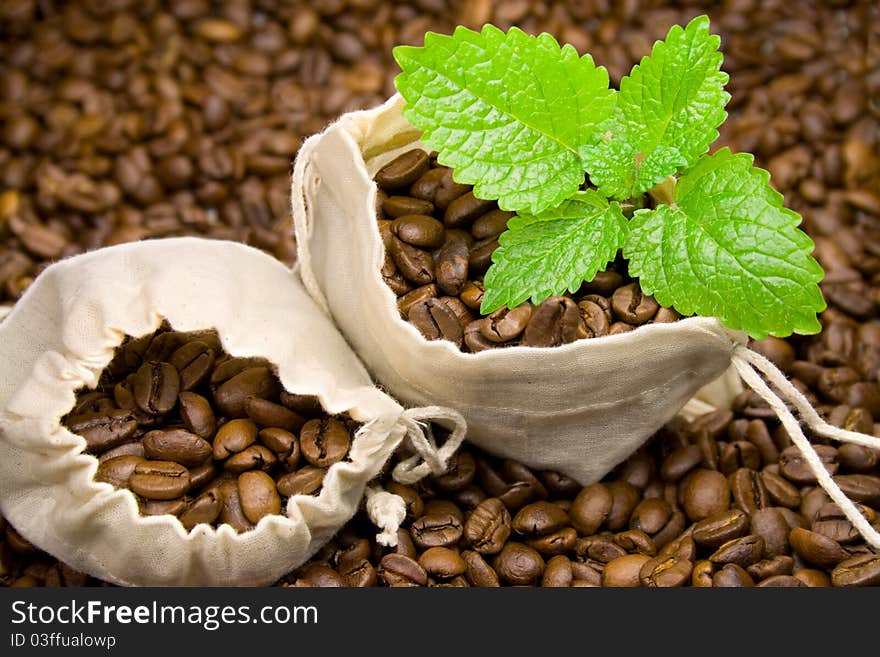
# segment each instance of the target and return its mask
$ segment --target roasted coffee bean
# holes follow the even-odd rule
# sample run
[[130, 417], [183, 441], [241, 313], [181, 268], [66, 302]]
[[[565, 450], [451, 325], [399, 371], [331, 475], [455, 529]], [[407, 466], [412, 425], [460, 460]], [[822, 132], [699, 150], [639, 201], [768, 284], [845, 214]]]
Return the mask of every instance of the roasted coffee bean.
[[717, 548], [729, 541], [745, 535], [749, 529], [749, 515], [738, 509], [730, 509], [717, 512], [699, 521], [694, 525], [692, 537], [694, 541], [703, 546]]
[[748, 468], [739, 468], [729, 476], [729, 485], [735, 506], [750, 514], [769, 505], [769, 495], [758, 472]]
[[875, 504], [880, 502], [880, 476], [876, 476], [861, 474], [851, 474], [847, 475], [837, 475], [832, 477], [847, 497], [857, 502], [864, 502], [868, 504]]
[[468, 191], [450, 202], [444, 211], [443, 222], [448, 228], [455, 228], [459, 227], [463, 224], [470, 222], [493, 209], [495, 205], [495, 201], [478, 199], [474, 195], [472, 191]]
[[179, 409], [181, 418], [189, 431], [205, 439], [212, 437], [216, 431], [216, 418], [210, 404], [206, 398], [191, 391], [180, 392], [179, 401]]
[[541, 554], [545, 556], [550, 556], [570, 552], [575, 546], [577, 539], [577, 533], [575, 529], [571, 527], [566, 527], [549, 534], [525, 540], [525, 543], [536, 550]]
[[324, 420], [310, 420], [303, 426], [299, 439], [302, 455], [310, 464], [320, 467], [327, 467], [345, 458], [348, 453], [351, 443], [351, 437], [345, 425], [333, 418], [328, 418]]
[[479, 310], [485, 290], [481, 281], [468, 281], [461, 289], [460, 298], [467, 307], [473, 310]]
[[121, 455], [109, 459], [100, 463], [95, 475], [95, 481], [108, 483], [112, 485], [116, 488], [123, 488], [128, 487], [128, 482], [131, 476], [134, 472], [137, 466], [145, 462], [143, 457], [132, 455]]
[[430, 576], [436, 577], [444, 579], [449, 579], [466, 572], [467, 566], [464, 560], [456, 551], [445, 547], [433, 547], [425, 550], [419, 558], [418, 562]]
[[242, 512], [249, 521], [256, 524], [265, 516], [273, 514], [279, 514], [281, 510], [281, 500], [276, 489], [275, 481], [269, 475], [261, 471], [257, 470], [242, 473], [238, 479], [238, 491]]
[[578, 339], [600, 337], [607, 335], [610, 329], [610, 323], [608, 319], [607, 314], [601, 306], [593, 301], [586, 300], [578, 303], [578, 310], [580, 317], [577, 335]]
[[789, 527], [783, 516], [778, 509], [771, 507], [757, 510], [750, 515], [750, 528], [752, 533], [761, 536], [764, 542], [764, 556], [769, 557], [774, 557], [788, 552], [788, 541]]
[[840, 544], [824, 535], [801, 528], [793, 528], [789, 535], [789, 541], [794, 551], [807, 562], [825, 567], [833, 567], [848, 556]]
[[747, 571], [737, 564], [731, 563], [727, 563], [717, 572], [712, 577], [712, 587], [750, 587], [754, 586], [754, 581]]
[[132, 491], [146, 498], [156, 500], [170, 500], [182, 496], [190, 488], [190, 479], [188, 470], [178, 463], [167, 461], [143, 461], [137, 465], [128, 480], [128, 485]]
[[144, 458], [145, 454], [142, 442], [139, 440], [134, 440], [117, 446], [102, 453], [98, 457], [99, 464], [117, 456], [130, 455], [136, 456]]
[[429, 299], [437, 297], [438, 293], [438, 288], [436, 284], [430, 282], [430, 284], [419, 287], [407, 293], [399, 298], [397, 302], [397, 306], [399, 311], [404, 318], [408, 317], [409, 312], [414, 304], [425, 301]]
[[708, 560], [702, 560], [695, 563], [691, 576], [691, 586], [704, 588], [713, 586], [713, 579], [716, 569], [714, 564]]
[[253, 525], [244, 514], [241, 503], [237, 481], [233, 479], [221, 482], [218, 489], [221, 502], [221, 507], [218, 522], [228, 524], [236, 531], [241, 533], [253, 529]]
[[516, 215], [514, 213], [498, 209], [494, 209], [476, 218], [471, 226], [471, 233], [476, 240], [481, 240], [489, 238], [496, 238], [506, 230], [509, 219]]
[[834, 567], [831, 576], [831, 583], [837, 587], [875, 586], [880, 585], [880, 555], [874, 554], [860, 554], [841, 561]]
[[780, 475], [774, 472], [763, 470], [760, 475], [766, 489], [770, 500], [780, 506], [791, 508], [798, 508], [801, 502], [801, 498], [800, 493], [797, 488]]
[[468, 282], [467, 280], [470, 254], [467, 242], [458, 235], [448, 236], [436, 256], [436, 266], [435, 273], [438, 286], [445, 294], [457, 295], [463, 292], [465, 286]]
[[758, 582], [755, 586], [760, 587], [804, 587], [806, 585], [796, 578], [789, 575], [775, 575]]
[[415, 560], [402, 554], [391, 553], [384, 556], [380, 563], [379, 576], [389, 587], [399, 587], [426, 586], [428, 582], [427, 573], [423, 567]]
[[734, 563], [744, 568], [760, 560], [764, 555], [764, 542], [762, 537], [754, 533], [724, 542], [708, 559], [714, 563], [721, 564]]
[[146, 458], [163, 461], [174, 461], [188, 467], [199, 465], [212, 456], [212, 446], [207, 441], [195, 434], [183, 429], [170, 429], [166, 430], [154, 430], [149, 432], [143, 437], [142, 442]]
[[555, 296], [547, 299], [535, 308], [525, 329], [522, 342], [523, 346], [542, 347], [552, 347], [574, 341], [577, 337], [580, 315], [577, 306], [574, 301], [566, 297]]
[[179, 516], [186, 508], [187, 504], [185, 498], [178, 498], [173, 500], [164, 500], [160, 501], [154, 500], [145, 500], [139, 503], [140, 513], [145, 516], [168, 515]]
[[612, 496], [612, 505], [605, 522], [609, 530], [613, 532], [620, 531], [628, 526], [629, 519], [633, 511], [640, 500], [640, 496], [637, 489], [627, 482], [619, 481], [614, 481], [607, 484]]
[[190, 530], [198, 524], [211, 524], [215, 522], [219, 516], [223, 505], [218, 491], [207, 491], [192, 501], [180, 516], [180, 520], [186, 530]]
[[641, 585], [640, 578], [640, 573], [645, 564], [650, 561], [650, 557], [638, 554], [631, 554], [618, 557], [607, 563], [602, 573], [602, 585], [608, 587], [637, 587]]
[[427, 153], [419, 149], [412, 149], [399, 156], [387, 164], [377, 172], [375, 178], [377, 182], [383, 189], [390, 190], [402, 189], [416, 182], [428, 169], [430, 161]]
[[[787, 447], [781, 454], [779, 459], [780, 469], [780, 474], [790, 481], [799, 484], [816, 484], [816, 477], [796, 446]], [[815, 450], [827, 472], [832, 475], [836, 473], [839, 465], [837, 461], [837, 450], [833, 447], [826, 445], [813, 445]]]
[[241, 451], [232, 455], [224, 461], [223, 466], [226, 471], [238, 474], [250, 470], [268, 470], [272, 468], [278, 460], [275, 454], [265, 446], [258, 444], [252, 444]]
[[413, 246], [433, 248], [441, 246], [444, 241], [444, 228], [442, 223], [428, 215], [411, 214], [398, 217], [391, 223], [391, 232], [401, 240]]
[[494, 570], [502, 580], [513, 585], [529, 585], [542, 576], [545, 566], [545, 562], [539, 553], [531, 547], [511, 540], [505, 544], [501, 552], [493, 561]]
[[[842, 468], [851, 471], [861, 473], [869, 472], [877, 466], [878, 460], [877, 452], [863, 446], [848, 443], [838, 446], [838, 459]], [[873, 422], [872, 428], [866, 432], [870, 433], [873, 431]], [[866, 431], [859, 429], [855, 429], [864, 432]]]
[[242, 418], [246, 416], [245, 403], [249, 397], [272, 398], [277, 396], [279, 386], [277, 380], [272, 374], [268, 367], [260, 366], [246, 369], [222, 383], [214, 394], [214, 401], [224, 416], [231, 418]]
[[505, 342], [518, 337], [525, 329], [532, 315], [532, 305], [525, 303], [510, 310], [505, 307], [498, 310], [489, 315], [485, 320], [481, 320], [480, 330], [483, 337], [495, 343]]
[[294, 434], [281, 428], [270, 427], [259, 431], [258, 436], [258, 440], [264, 445], [270, 449], [281, 459], [283, 459], [287, 468], [294, 468], [299, 464], [300, 454], [299, 442]]
[[570, 521], [568, 515], [556, 505], [545, 501], [537, 501], [522, 507], [513, 518], [512, 525], [513, 530], [522, 535], [544, 535], [552, 533], [560, 529]]
[[145, 363], [139, 368], [132, 381], [132, 389], [134, 400], [139, 408], [146, 413], [155, 414], [167, 413], [175, 405], [180, 389], [180, 378], [176, 369], [170, 364], [151, 361]]
[[427, 340], [446, 340], [458, 345], [463, 341], [464, 333], [460, 321], [447, 305], [438, 299], [430, 299], [414, 304], [409, 311], [409, 320]]
[[468, 451], [458, 451], [450, 460], [447, 464], [447, 470], [445, 474], [433, 478], [433, 483], [436, 488], [442, 491], [451, 492], [461, 490], [471, 484], [476, 475], [476, 463], [474, 458]]
[[730, 502], [730, 491], [726, 477], [717, 471], [698, 469], [688, 475], [681, 484], [683, 497], [683, 504], [685, 512], [692, 521], [698, 521], [727, 509]]
[[433, 213], [434, 209], [433, 203], [418, 198], [407, 196], [390, 196], [382, 200], [381, 207], [388, 217], [396, 218], [408, 215], [425, 215], [429, 216]]
[[106, 413], [90, 413], [66, 418], [66, 424], [70, 430], [85, 439], [88, 449], [102, 451], [121, 444], [133, 436], [138, 426], [137, 421], [131, 411], [119, 410]]
[[496, 498], [488, 498], [479, 504], [469, 516], [463, 530], [465, 540], [478, 552], [482, 554], [495, 554], [499, 553], [511, 532], [511, 518], [507, 509], [501, 501]]
[[353, 587], [371, 587], [376, 585], [378, 577], [377, 569], [365, 558], [355, 562], [347, 564], [344, 568], [340, 567], [339, 572], [344, 579], [346, 586]]
[[631, 529], [639, 529], [650, 535], [655, 534], [661, 530], [669, 520], [672, 514], [672, 509], [667, 501], [660, 499], [654, 498], [652, 499], [645, 499], [638, 504], [630, 516], [629, 525]]
[[190, 480], [191, 490], [198, 489], [212, 481], [217, 474], [218, 470], [213, 461], [209, 461], [190, 470]]
[[666, 481], [678, 481], [703, 461], [703, 453], [697, 445], [688, 445], [679, 448], [671, 452], [663, 462], [660, 469], [660, 475]]
[[657, 554], [657, 548], [651, 537], [641, 530], [635, 529], [631, 529], [614, 535], [614, 542], [628, 552], [635, 552], [647, 555], [652, 557]]
[[462, 552], [462, 557], [466, 565], [465, 575], [467, 579], [473, 586], [488, 587], [500, 587], [500, 582], [497, 573], [493, 570], [480, 554], [470, 550]]
[[547, 562], [542, 578], [541, 583], [541, 587], [567, 587], [572, 585], [573, 577], [570, 559], [563, 555], [556, 555]]
[[405, 279], [416, 285], [421, 286], [431, 283], [435, 278], [435, 264], [430, 254], [393, 236], [389, 246], [389, 252], [396, 266]]
[[690, 581], [693, 570], [693, 562], [676, 556], [664, 557], [658, 556], [650, 559], [643, 564], [639, 572], [639, 581], [642, 586], [655, 588], [679, 587], [683, 586]]
[[592, 535], [605, 523], [612, 509], [614, 501], [612, 492], [606, 484], [596, 483], [587, 486], [578, 494], [573, 503], [570, 512], [571, 523], [582, 535]]
[[637, 283], [631, 283], [615, 290], [611, 298], [612, 308], [617, 318], [630, 324], [642, 324], [653, 318], [658, 309], [659, 305], [652, 296], [643, 295]]
[[258, 427], [267, 428], [275, 428], [291, 432], [299, 432], [305, 423], [305, 418], [284, 406], [259, 397], [248, 397], [245, 401], [245, 411], [247, 415]]
[[213, 457], [217, 460], [227, 459], [233, 454], [241, 452], [256, 441], [258, 433], [258, 427], [250, 419], [234, 419], [221, 426], [214, 437], [213, 446]]
[[305, 466], [294, 472], [288, 473], [279, 477], [276, 483], [278, 491], [282, 496], [287, 497], [295, 495], [309, 495], [315, 493], [321, 488], [326, 471], [326, 469], [312, 466]]
[[446, 547], [455, 544], [461, 537], [463, 533], [462, 520], [454, 514], [449, 512], [443, 513], [429, 514], [426, 509], [426, 514], [414, 521], [411, 526], [412, 538], [416, 545], [422, 548], [437, 547]]
[[180, 390], [187, 391], [199, 385], [207, 379], [211, 372], [214, 364], [215, 356], [214, 350], [202, 341], [195, 340], [187, 343], [178, 348], [169, 358], [169, 364], [175, 368], [179, 374], [180, 380]]
[[763, 580], [770, 577], [785, 575], [791, 575], [794, 567], [794, 559], [787, 555], [779, 555], [763, 559], [747, 567], [747, 572], [757, 581]]

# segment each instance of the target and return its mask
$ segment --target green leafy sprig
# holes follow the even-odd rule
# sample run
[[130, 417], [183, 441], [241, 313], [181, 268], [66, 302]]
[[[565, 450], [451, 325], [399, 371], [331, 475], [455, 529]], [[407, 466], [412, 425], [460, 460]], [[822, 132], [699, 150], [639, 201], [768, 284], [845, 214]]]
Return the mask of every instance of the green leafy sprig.
[[423, 133], [422, 142], [439, 153], [438, 162], [454, 169], [455, 181], [473, 185], [475, 197], [497, 200], [500, 208], [518, 213], [501, 236], [486, 277], [481, 313], [576, 290], [622, 252], [644, 292], [685, 315], [715, 316], [729, 328], [744, 330], [754, 338], [820, 331], [816, 313], [826, 308], [818, 284], [825, 273], [811, 255], [813, 243], [798, 227], [801, 217], [782, 205], [782, 196], [770, 187], [768, 172], [753, 166], [753, 156], [723, 149], [707, 155], [726, 116], [727, 91], [719, 37], [709, 33], [709, 18], [700, 15], [683, 28], [676, 25], [621, 82], [619, 92], [609, 88], [608, 72], [569, 45], [561, 47], [551, 35], [531, 36], [514, 27], [506, 33], [488, 24], [479, 33], [459, 26], [451, 36], [427, 33], [423, 47], [399, 46], [393, 53], [403, 72], [394, 80], [406, 103], [404, 116]]

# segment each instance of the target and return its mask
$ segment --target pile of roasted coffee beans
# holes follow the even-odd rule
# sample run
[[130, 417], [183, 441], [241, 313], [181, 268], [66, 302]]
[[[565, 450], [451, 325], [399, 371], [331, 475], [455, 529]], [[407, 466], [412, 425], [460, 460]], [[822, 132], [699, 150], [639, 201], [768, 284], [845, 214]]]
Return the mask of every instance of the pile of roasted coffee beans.
[[225, 354], [215, 331], [179, 332], [168, 329], [124, 342], [101, 377], [97, 390], [80, 390], [74, 408], [63, 420], [63, 425], [86, 440], [86, 452], [98, 457], [96, 480], [133, 491], [144, 515], [172, 514], [189, 530], [202, 522], [213, 525], [228, 524], [240, 533], [252, 529], [264, 516], [280, 513], [289, 495], [318, 493], [328, 467], [347, 458], [353, 435], [359, 425], [345, 416], [329, 417], [314, 397], [289, 394], [283, 389], [269, 362], [259, 358], [235, 358]]
[[[376, 0], [129, 1], [67, 3], [25, 0], [0, 4], [0, 300], [14, 300], [45, 263], [87, 248], [159, 235], [196, 234], [246, 241], [292, 261], [286, 171], [256, 168], [253, 155], [244, 175], [214, 173], [199, 149], [280, 156], [346, 109], [372, 106], [393, 92], [391, 48], [400, 43], [419, 44], [428, 29], [448, 33], [455, 24], [518, 26], [531, 33], [547, 31], [607, 66], [614, 85], [670, 26], [707, 12], [722, 42], [732, 97], [718, 143], [753, 153], [816, 243], [816, 256], [828, 273], [822, 287], [829, 304], [821, 334], [754, 344], [799, 384], [830, 422], [877, 435], [880, 416], [880, 264], [880, 63], [880, 5], [844, 0], [826, 2], [606, 0], [413, 0], [405, 3]], [[583, 489], [564, 478], [488, 457], [471, 448], [457, 459], [453, 477], [426, 481], [413, 492], [383, 479], [384, 486], [408, 496], [410, 512], [394, 551], [375, 544], [376, 529], [361, 512], [310, 563], [285, 578], [279, 585], [386, 585], [390, 583], [567, 583], [742, 584], [880, 585], [880, 557], [870, 554], [828, 498], [813, 484], [768, 408], [744, 393], [733, 410], [690, 425], [672, 424], [600, 483]], [[101, 585], [33, 547], [0, 517], [0, 583], [20, 586]], [[812, 438], [828, 468], [876, 526], [879, 470], [877, 452]], [[132, 151], [149, 187], [160, 186], [158, 202], [116, 179]], [[482, 518], [500, 515], [496, 530]], [[471, 481], [459, 489], [455, 475]], [[552, 555], [550, 544], [567, 548]]]
[[643, 295], [638, 282], [627, 277], [625, 263], [618, 261], [572, 294], [551, 297], [536, 306], [527, 301], [511, 309], [504, 307], [484, 317], [479, 311], [484, 292], [483, 277], [513, 213], [500, 210], [495, 202], [475, 198], [471, 186], [454, 182], [452, 169], [437, 164], [436, 155], [416, 148], [399, 155], [375, 174], [378, 186], [377, 211], [379, 232], [385, 248], [385, 257], [381, 272], [384, 281], [398, 297], [398, 310], [429, 340], [445, 339], [470, 352], [508, 346], [554, 347], [581, 339], [624, 333], [646, 323], [675, 321], [681, 317], [673, 309], [663, 308], [649, 295]]

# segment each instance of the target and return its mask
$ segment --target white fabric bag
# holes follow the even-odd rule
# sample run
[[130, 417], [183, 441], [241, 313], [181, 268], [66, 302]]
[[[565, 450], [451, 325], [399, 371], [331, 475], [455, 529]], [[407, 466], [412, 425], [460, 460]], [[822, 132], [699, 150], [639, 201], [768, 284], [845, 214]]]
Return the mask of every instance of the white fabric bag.
[[299, 153], [294, 170], [293, 205], [300, 271], [306, 288], [333, 319], [378, 382], [403, 403], [419, 405], [430, 403], [455, 408], [468, 420], [468, 440], [492, 453], [518, 460], [536, 468], [561, 471], [584, 484], [595, 482], [633, 452], [648, 437], [679, 412], [700, 389], [716, 380], [685, 412], [691, 417], [715, 408], [728, 407], [741, 388], [737, 375], [728, 367], [735, 348], [747, 342], [744, 334], [727, 330], [712, 318], [690, 318], [671, 324], [647, 325], [627, 334], [579, 341], [555, 348], [513, 347], [465, 354], [448, 341], [426, 341], [415, 327], [399, 318], [395, 296], [379, 275], [384, 254], [375, 214], [376, 187], [371, 178], [385, 164], [404, 151], [421, 146], [418, 133], [402, 115], [403, 98], [395, 96], [378, 109], [347, 114], [321, 134], [309, 139]]
[[[25, 538], [73, 567], [99, 578], [124, 585], [257, 585], [271, 583], [308, 559], [357, 511], [368, 481], [377, 474], [406, 435], [417, 449], [427, 443], [415, 419], [429, 417], [432, 409], [405, 409], [374, 387], [360, 362], [333, 326], [304, 291], [297, 275], [269, 256], [241, 244], [178, 237], [110, 247], [57, 263], [43, 272], [0, 325], [0, 510]], [[353, 440], [349, 462], [338, 462], [329, 469], [319, 496], [291, 496], [283, 515], [265, 516], [255, 529], [238, 535], [231, 527], [200, 525], [188, 533], [173, 516], [142, 517], [132, 493], [93, 481], [98, 459], [82, 453], [86, 442], [58, 422], [73, 407], [75, 390], [93, 386], [125, 336], [153, 333], [165, 317], [176, 331], [216, 328], [225, 350], [233, 356], [262, 356], [276, 365], [281, 384], [290, 392], [317, 395], [327, 412], [347, 413], [364, 425]], [[457, 426], [446, 445], [421, 449], [432, 463], [415, 466], [418, 456], [399, 465], [395, 474], [412, 481], [431, 469], [439, 472], [463, 435], [460, 416], [435, 411]], [[369, 491], [368, 510], [392, 531], [401, 505], [389, 494]]]
[[771, 362], [747, 348], [746, 334], [724, 328], [715, 318], [691, 317], [674, 323], [646, 325], [626, 334], [577, 341], [555, 348], [508, 347], [472, 354], [460, 352], [450, 341], [426, 341], [415, 327], [400, 319], [394, 294], [382, 281], [380, 270], [384, 255], [375, 212], [377, 187], [371, 178], [383, 166], [404, 151], [421, 146], [420, 133], [402, 116], [403, 99], [397, 94], [379, 108], [346, 114], [322, 133], [309, 138], [299, 152], [294, 169], [292, 197], [300, 272], [307, 290], [338, 326], [379, 384], [405, 404], [437, 404], [459, 410], [468, 423], [468, 439], [489, 452], [521, 461], [534, 468], [561, 471], [585, 485], [600, 479], [678, 412], [690, 419], [714, 409], [727, 408], [742, 388], [740, 377], [773, 408], [820, 483], [870, 545], [880, 549], [880, 536], [846, 497], [822, 465], [788, 406], [792, 406], [815, 434], [880, 449], [880, 439], [829, 426]]

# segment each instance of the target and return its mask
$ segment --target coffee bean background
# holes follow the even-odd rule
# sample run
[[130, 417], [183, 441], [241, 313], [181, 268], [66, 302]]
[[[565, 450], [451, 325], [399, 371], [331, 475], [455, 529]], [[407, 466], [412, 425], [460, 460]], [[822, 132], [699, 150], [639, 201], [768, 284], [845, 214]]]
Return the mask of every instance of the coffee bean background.
[[[289, 263], [295, 258], [288, 205], [290, 160], [303, 139], [346, 110], [375, 105], [393, 92], [393, 45], [420, 43], [426, 29], [448, 32], [455, 24], [519, 26], [529, 32], [548, 31], [607, 66], [615, 84], [671, 25], [707, 12], [721, 38], [733, 99], [718, 143], [754, 153], [816, 243], [816, 256], [829, 274], [821, 285], [829, 304], [820, 335], [755, 344], [793, 378], [832, 423], [876, 434], [880, 414], [880, 145], [880, 8], [871, 2], [752, 0], [714, 2], [469, 0], [247, 2], [86, 0], [76, 3], [25, 0], [0, 4], [0, 302], [12, 303], [46, 263], [98, 246], [167, 235], [202, 235], [250, 243]], [[374, 545], [375, 528], [360, 514], [309, 564], [281, 582], [304, 585], [439, 584], [504, 585], [880, 585], [880, 558], [867, 552], [849, 525], [812, 481], [769, 410], [746, 392], [733, 411], [663, 430], [603, 482], [584, 489], [563, 478], [465, 450], [452, 474], [410, 490], [383, 479], [387, 488], [408, 498], [410, 513], [396, 551]], [[39, 552], [0, 519], [0, 583], [19, 585], [101, 584]], [[843, 488], [875, 523], [880, 504], [878, 454], [853, 445], [822, 445], [820, 454]]]

